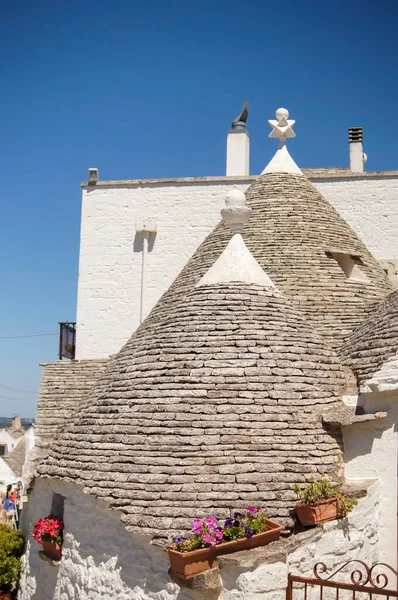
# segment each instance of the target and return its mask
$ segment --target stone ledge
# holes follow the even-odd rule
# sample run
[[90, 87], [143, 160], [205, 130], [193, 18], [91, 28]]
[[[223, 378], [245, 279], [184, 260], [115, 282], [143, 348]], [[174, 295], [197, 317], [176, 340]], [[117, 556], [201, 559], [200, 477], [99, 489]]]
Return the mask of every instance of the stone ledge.
[[61, 561], [59, 560], [55, 560], [47, 555], [43, 550], [39, 551], [38, 552], [39, 556], [42, 560], [46, 562], [52, 566], [58, 567], [60, 565]]
[[[256, 175], [236, 176], [216, 176], [160, 178], [146, 179], [110, 180], [99, 181], [94, 184], [85, 181], [80, 184], [82, 188], [92, 189], [98, 187], [112, 187], [134, 185], [132, 186], [151, 185], [180, 184], [203, 183], [222, 183], [233, 182], [250, 183], [257, 179], [261, 174]], [[398, 170], [355, 173], [351, 172], [349, 168], [343, 167], [329, 168], [314, 168], [302, 169], [303, 174], [311, 180], [334, 179], [398, 178]]]
[[324, 411], [322, 415], [322, 422], [327, 425], [336, 426], [341, 426], [343, 427], [386, 418], [388, 413], [387, 412], [379, 411], [375, 413], [361, 413], [357, 407], [352, 406], [342, 405], [343, 406], [333, 408], [328, 411]]
[[169, 575], [171, 579], [181, 587], [205, 592], [210, 595], [218, 596], [222, 588], [222, 582], [218, 566], [215, 568], [204, 571], [189, 579], [182, 579], [172, 573], [170, 568], [169, 571]]
[[263, 564], [285, 561], [288, 555], [303, 543], [309, 541], [317, 541], [323, 533], [323, 524], [290, 536], [271, 543], [265, 546], [255, 548], [251, 550], [246, 550], [226, 555], [217, 556], [217, 562], [220, 569], [228, 567], [238, 567], [248, 569], [254, 569]]

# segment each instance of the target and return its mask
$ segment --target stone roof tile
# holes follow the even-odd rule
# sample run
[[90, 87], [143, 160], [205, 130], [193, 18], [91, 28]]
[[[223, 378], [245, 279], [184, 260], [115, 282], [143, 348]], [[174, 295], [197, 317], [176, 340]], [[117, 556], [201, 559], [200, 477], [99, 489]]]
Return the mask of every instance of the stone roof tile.
[[67, 420], [73, 417], [77, 410], [86, 399], [89, 392], [97, 380], [103, 372], [108, 361], [103, 359], [96, 360], [70, 361], [58, 361], [54, 363], [47, 363], [43, 365], [43, 371], [40, 386], [35, 426], [35, 435], [43, 441], [52, 439], [61, 429]]
[[180, 303], [171, 303], [169, 312], [156, 329], [141, 328], [112, 360], [84, 406], [62, 434], [58, 436], [38, 470], [41, 475], [72, 481], [108, 503], [111, 509], [119, 510], [128, 530], [155, 535], [189, 527], [193, 517], [212, 512], [222, 517], [232, 508], [255, 504], [266, 506], [271, 517], [276, 517], [288, 524], [294, 503], [293, 485], [304, 481], [309, 475], [325, 472], [333, 476], [339, 472], [342, 460], [341, 441], [322, 427], [321, 410], [340, 402], [343, 372], [335, 353], [287, 300], [274, 289], [256, 284], [226, 283], [197, 287]]
[[[246, 193], [248, 205], [253, 209], [253, 215], [243, 230], [246, 245], [257, 261], [280, 290], [295, 303], [308, 320], [333, 347], [338, 348], [343, 341], [394, 288], [381, 267], [358, 237], [338, 213], [310, 182], [306, 177], [289, 173], [266, 173], [255, 180]], [[158, 325], [174, 304], [179, 302], [199, 281], [223, 251], [230, 238], [228, 227], [221, 222], [201, 245], [170, 287], [161, 298], [141, 327], [149, 329]], [[360, 267], [369, 281], [349, 280], [329, 251], [338, 251], [350, 254], [362, 263]]]
[[366, 320], [360, 327], [353, 332], [340, 349], [340, 353], [346, 363], [356, 375], [360, 389], [364, 386], [381, 367], [390, 359], [396, 356], [398, 352], [398, 291], [393, 291], [385, 300]]

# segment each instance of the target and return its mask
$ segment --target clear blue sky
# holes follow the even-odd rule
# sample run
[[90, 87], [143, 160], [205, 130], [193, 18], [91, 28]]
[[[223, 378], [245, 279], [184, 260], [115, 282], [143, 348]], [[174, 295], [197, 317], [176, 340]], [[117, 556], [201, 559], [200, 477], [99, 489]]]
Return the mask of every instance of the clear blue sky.
[[[0, 114], [1, 256], [0, 337], [57, 332], [58, 320], [75, 320], [77, 283], [81, 192], [79, 186], [91, 165], [99, 168], [101, 179], [225, 174], [225, 137], [232, 119], [237, 115], [244, 100], [250, 100], [248, 127], [251, 137], [251, 172], [259, 172], [275, 151], [275, 142], [268, 140], [268, 120], [279, 106], [286, 106], [297, 123], [290, 151], [300, 166], [346, 166], [348, 159], [347, 127], [363, 126], [368, 170], [398, 169], [398, 45], [396, 40], [398, 4], [395, 0], [286, 0], [279, 2], [264, 0], [98, 0], [22, 0], [3, 4], [0, 25]], [[0, 415], [35, 416], [36, 395], [7, 389], [38, 391], [41, 370], [39, 362], [56, 360], [58, 336], [21, 339], [0, 339]]]

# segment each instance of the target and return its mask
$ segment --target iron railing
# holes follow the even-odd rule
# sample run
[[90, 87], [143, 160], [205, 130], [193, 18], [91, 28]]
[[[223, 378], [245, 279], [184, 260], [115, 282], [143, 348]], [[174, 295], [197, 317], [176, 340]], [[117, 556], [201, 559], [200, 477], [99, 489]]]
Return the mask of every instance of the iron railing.
[[[376, 598], [398, 598], [398, 594], [396, 582], [397, 571], [385, 563], [376, 563], [370, 567], [364, 562], [360, 560], [351, 560], [337, 568], [332, 574], [327, 575], [328, 567], [323, 563], [317, 563], [313, 570], [314, 577], [306, 577], [289, 574], [286, 595], [286, 600], [376, 600]], [[349, 567], [348, 576], [344, 577], [343, 569]], [[389, 584], [388, 576], [393, 577], [393, 582]], [[339, 572], [338, 581], [335, 577]]]
[[60, 322], [59, 353], [59, 359], [62, 360], [62, 358], [74, 359], [75, 357], [76, 322]]

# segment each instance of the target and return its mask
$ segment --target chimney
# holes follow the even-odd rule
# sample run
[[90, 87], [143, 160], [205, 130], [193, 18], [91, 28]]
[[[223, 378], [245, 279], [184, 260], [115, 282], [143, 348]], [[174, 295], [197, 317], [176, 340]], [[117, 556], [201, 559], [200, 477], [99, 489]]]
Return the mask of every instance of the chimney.
[[363, 152], [363, 132], [362, 128], [358, 127], [351, 127], [348, 131], [349, 142], [350, 164], [350, 169], [352, 172], [359, 173], [364, 172], [364, 165], [366, 161], [366, 156]]
[[14, 416], [12, 419], [12, 429], [16, 431], [18, 431], [22, 429], [21, 420], [22, 419], [18, 416]]
[[227, 138], [226, 174], [228, 176], [242, 176], [249, 175], [249, 135], [246, 129], [246, 121], [248, 114], [248, 104], [246, 101], [239, 116], [233, 121], [232, 126], [228, 133]]

